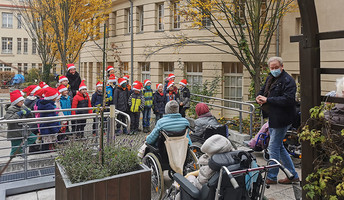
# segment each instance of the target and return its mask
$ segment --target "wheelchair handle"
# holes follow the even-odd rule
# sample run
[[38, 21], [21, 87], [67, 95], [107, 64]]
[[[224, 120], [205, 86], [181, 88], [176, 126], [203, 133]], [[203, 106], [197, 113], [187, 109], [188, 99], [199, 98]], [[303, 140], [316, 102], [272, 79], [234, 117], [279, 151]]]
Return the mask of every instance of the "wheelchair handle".
[[289, 180], [293, 179], [295, 176], [285, 167], [276, 160], [274, 159], [269, 159], [268, 163], [273, 162], [275, 162], [281, 170], [285, 173]]
[[239, 187], [239, 185], [236, 180], [233, 176], [231, 172], [226, 168], [228, 167], [223, 166], [222, 167], [226, 172], [234, 189], [240, 188]]

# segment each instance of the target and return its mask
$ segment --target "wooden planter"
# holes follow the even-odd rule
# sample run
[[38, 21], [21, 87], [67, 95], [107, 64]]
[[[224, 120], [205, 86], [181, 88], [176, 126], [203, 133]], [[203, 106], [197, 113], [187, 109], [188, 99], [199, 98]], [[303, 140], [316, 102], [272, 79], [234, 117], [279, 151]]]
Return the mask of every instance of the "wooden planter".
[[151, 200], [151, 171], [144, 165], [140, 165], [141, 169], [136, 171], [126, 173], [104, 178], [102, 179], [98, 179], [80, 183], [72, 184], [67, 176], [64, 172], [63, 167], [59, 163], [55, 162], [55, 199], [58, 200]]

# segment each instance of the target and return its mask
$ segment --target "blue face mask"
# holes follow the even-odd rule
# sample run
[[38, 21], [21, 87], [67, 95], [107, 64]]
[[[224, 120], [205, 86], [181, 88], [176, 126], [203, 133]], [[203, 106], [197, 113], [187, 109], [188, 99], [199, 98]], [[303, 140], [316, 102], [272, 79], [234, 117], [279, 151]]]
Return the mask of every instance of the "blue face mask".
[[281, 74], [281, 71], [279, 67], [278, 69], [274, 70], [272, 70], [270, 71], [272, 75], [272, 76], [277, 77]]
[[124, 82], [122, 85], [123, 88], [126, 88], [127, 86], [126, 82], [125, 84]]
[[151, 89], [151, 86], [146, 86], [146, 89], [149, 90]]

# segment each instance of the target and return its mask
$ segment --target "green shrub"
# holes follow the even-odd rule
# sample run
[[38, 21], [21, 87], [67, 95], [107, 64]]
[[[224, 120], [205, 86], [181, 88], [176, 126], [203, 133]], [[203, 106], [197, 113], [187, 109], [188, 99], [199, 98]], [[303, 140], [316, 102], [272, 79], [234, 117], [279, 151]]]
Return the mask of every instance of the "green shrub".
[[65, 146], [61, 147], [58, 152], [58, 156], [56, 159], [64, 168], [71, 182], [74, 183], [82, 182], [97, 179], [133, 171], [139, 169], [139, 160], [137, 156], [137, 152], [127, 147], [111, 145], [104, 147], [104, 164], [102, 167], [99, 157], [100, 150], [93, 146], [87, 143], [81, 142], [72, 142]]

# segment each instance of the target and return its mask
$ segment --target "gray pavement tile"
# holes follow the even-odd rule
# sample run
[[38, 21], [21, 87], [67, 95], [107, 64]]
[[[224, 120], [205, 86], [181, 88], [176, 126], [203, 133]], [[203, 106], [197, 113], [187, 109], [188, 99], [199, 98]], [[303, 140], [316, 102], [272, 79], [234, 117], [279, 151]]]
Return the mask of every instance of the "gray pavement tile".
[[51, 200], [55, 199], [55, 188], [51, 188], [49, 189], [41, 190], [37, 192], [38, 200]]
[[29, 192], [31, 193], [26, 193], [17, 195], [13, 195], [13, 196], [6, 197], [6, 200], [38, 200], [37, 196], [37, 192]]

